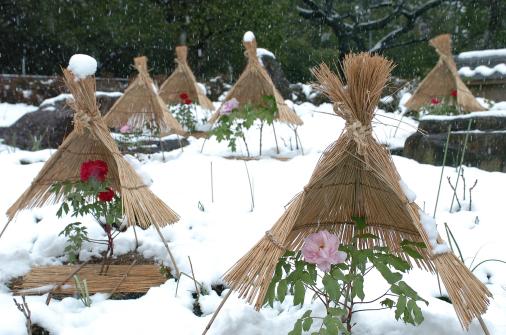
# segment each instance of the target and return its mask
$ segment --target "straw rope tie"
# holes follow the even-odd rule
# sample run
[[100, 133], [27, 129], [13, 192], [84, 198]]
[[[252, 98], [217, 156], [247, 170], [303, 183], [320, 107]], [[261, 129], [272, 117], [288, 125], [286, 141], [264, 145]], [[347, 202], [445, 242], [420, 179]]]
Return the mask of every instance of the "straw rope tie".
[[284, 251], [285, 249], [286, 251], [286, 247], [277, 240], [274, 237], [270, 231], [266, 231], [265, 234], [266, 236], [269, 240], [271, 242], [277, 247]]
[[352, 135], [353, 139], [357, 145], [357, 152], [362, 156], [365, 154], [366, 150], [365, 150], [368, 144], [367, 137], [371, 135], [372, 131], [370, 126], [364, 126], [358, 119], [352, 123], [346, 123], [346, 131]]
[[79, 133], [81, 133], [85, 128], [89, 128], [90, 124], [90, 122], [94, 119], [85, 111], [80, 110], [82, 111], [77, 111], [74, 115], [73, 123], [74, 125], [74, 129]]

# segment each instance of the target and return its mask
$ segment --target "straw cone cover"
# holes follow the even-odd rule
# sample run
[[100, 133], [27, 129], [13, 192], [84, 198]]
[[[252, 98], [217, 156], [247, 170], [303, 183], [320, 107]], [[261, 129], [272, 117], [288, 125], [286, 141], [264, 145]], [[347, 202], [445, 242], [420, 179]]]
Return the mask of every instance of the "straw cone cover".
[[464, 112], [468, 112], [484, 110], [485, 108], [481, 106], [469, 89], [462, 80], [458, 74], [457, 67], [453, 59], [451, 44], [451, 37], [448, 33], [436, 37], [430, 40], [430, 44], [433, 46], [440, 57], [436, 65], [423, 80], [419, 85], [411, 97], [404, 106], [412, 110], [418, 110], [423, 107], [431, 104], [431, 99], [437, 97], [444, 96], [449, 97], [453, 92], [456, 93], [456, 105]]
[[[248, 60], [247, 66], [239, 78], [227, 95], [224, 102], [234, 98], [238, 100], [241, 107], [248, 104], [260, 106], [264, 104], [263, 96], [273, 96], [276, 102], [278, 112], [276, 118], [277, 121], [293, 125], [302, 125], [303, 123], [297, 114], [285, 103], [283, 98], [274, 85], [269, 75], [258, 60], [256, 52], [257, 46], [254, 36], [242, 42], [246, 50], [245, 53]], [[209, 123], [214, 124], [220, 117], [220, 111], [223, 105], [210, 118]]]
[[54, 182], [75, 181], [79, 180], [80, 167], [83, 162], [90, 160], [102, 160], [106, 162], [109, 168], [107, 179], [115, 191], [121, 194], [124, 215], [129, 225], [137, 225], [145, 229], [153, 224], [157, 226], [163, 226], [178, 221], [179, 216], [154, 194], [149, 189], [131, 166], [122, 156], [108, 130], [101, 116], [97, 106], [95, 95], [96, 82], [93, 75], [79, 80], [69, 69], [63, 70], [65, 82], [73, 97], [70, 105], [75, 112], [74, 119], [74, 129], [66, 138], [57, 150], [44, 165], [29, 187], [7, 211], [10, 222], [20, 210], [41, 206], [59, 201], [62, 194], [55, 194], [49, 191]]
[[[486, 311], [490, 292], [448, 249], [436, 250], [445, 241], [424, 228], [419, 207], [403, 191], [399, 175], [387, 150], [375, 140], [372, 133], [371, 122], [382, 91], [390, 75], [393, 64], [384, 58], [364, 53], [346, 56], [343, 65], [345, 77], [343, 81], [324, 64], [313, 71], [319, 82], [318, 86], [334, 103], [335, 113], [346, 121], [346, 126], [338, 140], [329, 146], [320, 159], [309, 182], [303, 190], [293, 198], [284, 213], [262, 239], [227, 272], [224, 278], [229, 285], [257, 308], [261, 308], [277, 262], [286, 250], [299, 250], [306, 236], [324, 229], [336, 234], [342, 243], [350, 243], [354, 230], [353, 217], [365, 217], [367, 225], [366, 231], [379, 236], [380, 240], [368, 239], [361, 241], [359, 247], [386, 246], [401, 257], [420, 268], [439, 273], [446, 287], [462, 325], [467, 328], [472, 319]], [[427, 248], [418, 249], [424, 260], [414, 261], [401, 251], [400, 244], [404, 239], [416, 242], [424, 242]]]

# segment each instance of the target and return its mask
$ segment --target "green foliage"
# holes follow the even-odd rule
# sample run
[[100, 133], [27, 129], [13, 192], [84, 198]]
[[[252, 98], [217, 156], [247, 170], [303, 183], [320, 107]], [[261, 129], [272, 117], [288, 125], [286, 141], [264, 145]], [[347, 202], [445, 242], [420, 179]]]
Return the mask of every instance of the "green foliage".
[[[58, 196], [62, 196], [63, 201], [56, 214], [59, 219], [70, 213], [72, 217], [77, 217], [90, 214], [99, 222], [109, 229], [105, 229], [110, 238], [110, 227], [119, 227], [123, 217], [121, 198], [115, 193], [112, 201], [98, 201], [98, 193], [105, 192], [109, 189], [109, 182], [99, 182], [91, 178], [88, 182], [76, 181], [78, 182], [57, 182], [52, 185], [50, 191]], [[59, 235], [64, 235], [68, 239], [65, 249], [69, 262], [74, 263], [78, 260], [78, 256], [82, 246], [83, 241], [89, 241], [86, 227], [82, 226], [80, 222], [75, 222], [66, 226]], [[112, 238], [107, 242], [112, 248]]]
[[[394, 255], [388, 248], [379, 246], [363, 249], [357, 247], [360, 239], [378, 239], [375, 235], [363, 232], [367, 222], [362, 218], [355, 218], [357, 231], [351, 243], [340, 246], [339, 250], [346, 252], [347, 256], [346, 262], [332, 265], [330, 271], [322, 274], [317, 271], [315, 264], [311, 264], [304, 261], [300, 252], [287, 251], [279, 260], [272, 280], [266, 294], [265, 303], [273, 307], [274, 300], [283, 302], [288, 294], [293, 294], [293, 305], [303, 305], [307, 290], [314, 292], [314, 299], [319, 299], [324, 305], [327, 312], [325, 316], [312, 316], [312, 311], [306, 311], [302, 317], [297, 320], [289, 334], [300, 334], [304, 331], [309, 331], [315, 320], [321, 320], [321, 326], [318, 331], [311, 334], [349, 334], [351, 330], [351, 317], [353, 313], [368, 310], [364, 309], [357, 310], [354, 306], [358, 305], [363, 306], [371, 302], [364, 302], [364, 285], [366, 276], [373, 267], [381, 274], [389, 288], [387, 292], [373, 301], [379, 301], [384, 308], [393, 309], [395, 318], [414, 325], [420, 324], [423, 320], [423, 316], [417, 302], [429, 303], [420, 297], [412, 288], [403, 281], [403, 274], [411, 269], [410, 264], [398, 256]], [[410, 251], [416, 259], [422, 257], [415, 249], [426, 247], [422, 243], [403, 241], [402, 248]]]
[[228, 146], [234, 153], [237, 149], [236, 139], [243, 139], [246, 145], [245, 136], [244, 132], [253, 126], [256, 120], [260, 121], [262, 127], [265, 122], [270, 126], [273, 122], [277, 113], [277, 106], [273, 96], [263, 96], [263, 105], [259, 106], [253, 106], [249, 104], [233, 110], [230, 114], [220, 116], [219, 120], [211, 132], [211, 135], [216, 136], [217, 141], [220, 142], [225, 140], [228, 141]]
[[[172, 113], [176, 119], [183, 127], [185, 129], [190, 133], [195, 132], [197, 124], [197, 119], [196, 121], [194, 110], [196, 105], [192, 104], [185, 104], [183, 103], [173, 107], [169, 106]], [[208, 121], [206, 120], [202, 120], [203, 122]]]

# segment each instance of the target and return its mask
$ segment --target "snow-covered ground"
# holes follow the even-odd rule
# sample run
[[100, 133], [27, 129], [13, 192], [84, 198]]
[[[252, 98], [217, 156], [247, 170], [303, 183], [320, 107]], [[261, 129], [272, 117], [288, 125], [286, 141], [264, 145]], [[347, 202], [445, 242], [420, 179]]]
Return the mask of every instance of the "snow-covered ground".
[[[204, 139], [190, 138], [190, 145], [181, 150], [165, 153], [165, 162], [160, 154], [140, 158], [143, 171], [153, 179], [152, 190], [182, 217], [180, 221], [162, 230], [182, 271], [190, 273], [188, 255], [192, 261], [196, 278], [207, 287], [221, 282], [221, 277], [274, 223], [282, 213], [285, 205], [307, 182], [323, 150], [338, 137], [344, 126], [344, 121], [333, 114], [329, 103], [317, 107], [307, 103], [294, 107], [305, 123], [297, 130], [305, 153], [295, 150], [294, 131], [283, 124], [275, 124], [280, 151], [277, 155], [272, 129], [264, 128], [263, 157], [246, 162], [223, 157], [232, 156], [225, 143], [218, 143], [213, 139], [207, 140], [201, 153]], [[45, 305], [45, 296], [27, 296], [33, 321], [55, 334], [201, 334], [222, 299], [212, 290], [200, 299], [203, 316], [198, 318], [192, 311], [194, 283], [183, 277], [176, 294], [176, 282], [171, 279], [159, 287], [152, 287], [144, 297], [132, 300], [108, 300], [105, 294], [94, 294], [91, 307], [84, 307], [80, 300], [71, 297]], [[446, 180], [446, 175], [455, 180], [457, 171], [447, 166], [444, 170], [442, 189], [436, 215], [440, 233], [444, 234], [443, 222], [447, 222], [458, 240], [468, 264], [491, 258], [506, 260], [504, 241], [506, 226], [503, 208], [506, 174], [465, 168], [466, 187], [479, 180], [472, 194], [472, 210], [468, 210], [468, 194], [462, 211], [449, 213], [452, 191]], [[0, 241], [0, 334], [25, 334], [24, 316], [16, 309], [7, 285], [10, 279], [25, 274], [34, 266], [63, 263], [65, 238], [57, 235], [72, 219], [57, 220], [56, 205], [20, 213]], [[425, 320], [418, 328], [395, 321], [392, 311], [358, 313], [353, 333], [361, 335], [442, 334], [483, 334], [477, 322], [473, 322], [468, 333], [462, 330], [451, 305], [436, 298], [439, 294], [436, 277], [419, 270], [412, 270], [405, 279], [430, 305], [422, 304]], [[322, 307], [307, 300], [303, 308], [291, 306], [291, 298], [259, 312], [233, 294], [224, 306], [208, 334], [286, 334], [306, 309], [311, 308], [315, 314], [323, 312]], [[54, 150], [28, 152], [0, 145], [0, 212], [4, 212], [26, 188]], [[394, 162], [403, 180], [417, 195], [416, 201], [428, 214], [433, 214], [441, 168], [394, 156]], [[495, 296], [484, 319], [492, 334], [506, 334], [506, 265], [490, 262], [475, 269], [475, 273]], [[416, 130], [417, 122], [400, 114], [378, 112], [373, 125], [379, 141], [393, 147], [401, 147], [408, 136]], [[138, 253], [169, 263], [164, 247], [154, 229], [138, 230], [140, 245]], [[118, 256], [134, 249], [134, 235], [131, 227], [115, 240], [115, 252]], [[366, 287], [367, 297], [373, 297], [383, 289], [373, 273]], [[104, 238], [103, 230], [89, 218], [84, 218], [91, 238]], [[255, 155], [259, 148], [258, 131], [255, 127], [247, 135], [250, 151]], [[84, 260], [104, 250], [101, 246], [85, 245], [80, 257]], [[246, 165], [252, 180], [254, 203], [253, 211]], [[213, 170], [214, 203], [211, 199], [211, 165]], [[237, 155], [245, 155], [245, 147], [240, 143]], [[3, 215], [0, 219], [0, 229], [7, 221]], [[280, 160], [275, 157], [292, 158], [288, 160]], [[22, 165], [21, 160], [34, 163]], [[199, 210], [199, 202], [203, 205], [204, 211]]]

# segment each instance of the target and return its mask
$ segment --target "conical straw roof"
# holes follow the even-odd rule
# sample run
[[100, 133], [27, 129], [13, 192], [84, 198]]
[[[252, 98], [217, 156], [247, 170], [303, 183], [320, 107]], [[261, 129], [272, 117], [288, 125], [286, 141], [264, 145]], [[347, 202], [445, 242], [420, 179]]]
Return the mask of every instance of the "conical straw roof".
[[62, 194], [56, 195], [50, 191], [51, 187], [55, 182], [76, 181], [80, 180], [80, 168], [82, 163], [89, 160], [102, 160], [106, 162], [109, 168], [107, 178], [113, 189], [121, 194], [123, 212], [129, 226], [136, 225], [145, 228], [153, 224], [157, 227], [166, 225], [178, 221], [179, 216], [154, 194], [150, 190], [131, 166], [123, 157], [102, 118], [98, 109], [95, 96], [96, 85], [95, 78], [90, 76], [78, 81], [71, 71], [65, 69], [63, 73], [66, 84], [74, 98], [70, 105], [75, 110], [74, 121], [74, 129], [45, 164], [30, 186], [8, 210], [7, 214], [10, 222], [20, 210], [43, 206], [60, 200]]
[[[320, 84], [320, 88], [334, 103], [336, 114], [346, 120], [346, 126], [338, 140], [327, 148], [320, 159], [308, 184], [290, 203], [286, 211], [258, 243], [225, 274], [225, 281], [243, 297], [260, 309], [262, 305], [277, 263], [286, 250], [300, 250], [304, 240], [309, 234], [325, 229], [338, 235], [342, 243], [350, 243], [356, 226], [352, 217], [365, 217], [367, 225], [365, 230], [381, 238], [360, 240], [359, 247], [385, 246], [406, 260], [421, 268], [439, 273], [463, 327], [467, 327], [473, 318], [485, 312], [490, 294], [486, 287], [448, 250], [440, 237], [429, 236], [423, 226], [420, 209], [403, 191], [399, 175], [387, 150], [374, 139], [371, 126], [375, 108], [392, 69], [392, 63], [381, 57], [363, 53], [356, 55], [347, 55], [343, 64], [346, 86], [325, 64], [313, 71]], [[413, 260], [403, 253], [400, 243], [404, 240], [426, 243], [427, 249], [416, 249], [423, 256], [423, 260]]]
[[451, 38], [450, 34], [444, 34], [436, 37], [430, 40], [430, 44], [435, 48], [440, 57], [436, 65], [423, 80], [417, 88], [410, 99], [406, 102], [405, 106], [412, 110], [417, 110], [422, 107], [430, 105], [432, 98], [443, 97], [450, 97], [453, 91], [457, 93], [456, 104], [463, 112], [480, 111], [485, 109], [478, 102], [471, 92], [461, 79], [458, 73], [457, 68], [452, 55]]
[[104, 118], [105, 124], [111, 128], [119, 128], [127, 124], [134, 129], [141, 129], [148, 127], [151, 129], [158, 129], [162, 135], [173, 133], [180, 134], [184, 134], [182, 127], [170, 112], [165, 104], [158, 94], [157, 89], [148, 73], [147, 62], [147, 58], [143, 56], [134, 58], [135, 66], [138, 72], [138, 75], [125, 91], [123, 95], [116, 101]]
[[173, 73], [165, 81], [160, 88], [159, 94], [163, 101], [167, 104], [173, 105], [181, 103], [180, 94], [184, 92], [189, 95], [189, 99], [198, 104], [203, 108], [210, 110], [214, 110], [214, 107], [212, 103], [198, 84], [194, 75], [187, 62], [187, 54], [188, 50], [186, 46], [176, 46], [176, 57], [175, 61], [177, 66]]
[[[240, 106], [250, 104], [262, 107], [265, 103], [263, 99], [264, 96], [273, 96], [276, 102], [278, 111], [276, 118], [278, 121], [294, 125], [302, 125], [303, 121], [299, 117], [291, 108], [286, 105], [283, 98], [274, 85], [269, 75], [259, 61], [256, 53], [257, 45], [254, 36], [252, 39], [243, 41], [243, 44], [246, 50], [245, 52], [248, 62], [245, 69], [235, 84], [226, 96], [225, 101], [235, 98], [239, 101]], [[222, 105], [213, 115], [209, 121], [211, 123], [215, 123], [219, 118]]]

